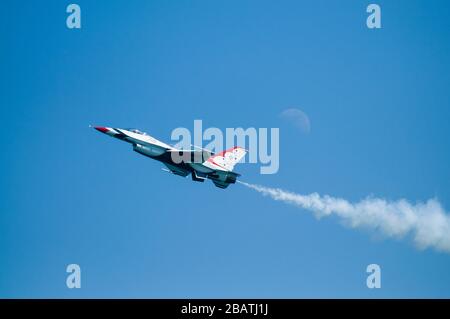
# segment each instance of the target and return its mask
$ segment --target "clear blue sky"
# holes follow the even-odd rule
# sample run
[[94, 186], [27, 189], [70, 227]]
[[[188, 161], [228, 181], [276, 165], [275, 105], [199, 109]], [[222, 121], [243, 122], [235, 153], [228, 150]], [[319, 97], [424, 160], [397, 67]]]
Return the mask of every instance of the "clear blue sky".
[[[259, 165], [244, 164], [237, 167], [244, 181], [305, 193], [318, 192], [356, 201], [370, 194], [390, 199], [406, 198], [413, 201], [435, 197], [450, 211], [450, 90], [450, 7], [448, 1], [374, 1], [382, 6], [382, 30], [370, 30], [365, 26], [367, 1], [76, 1], [82, 8], [82, 30], [70, 30], [65, 27], [67, 1], [7, 1], [0, 10], [0, 119], [2, 128], [0, 162], [0, 297], [433, 297], [450, 297], [450, 255], [429, 250], [419, 251], [408, 242], [375, 238], [366, 232], [348, 229], [333, 218], [317, 221], [310, 213], [272, 200], [236, 184], [224, 190], [161, 172], [161, 165], [131, 151], [131, 147], [88, 128], [89, 124], [139, 128], [169, 143], [171, 130], [180, 126], [192, 128], [194, 119], [202, 119], [205, 126], [228, 127], [280, 127], [280, 171], [274, 175], [259, 175]], [[304, 134], [277, 118], [279, 113], [292, 106], [303, 110], [311, 120], [311, 134]], [[366, 286], [366, 265], [376, 263], [382, 267], [382, 289], [370, 291]], [[82, 288], [70, 290], [65, 286], [67, 264], [78, 263], [82, 270]]]

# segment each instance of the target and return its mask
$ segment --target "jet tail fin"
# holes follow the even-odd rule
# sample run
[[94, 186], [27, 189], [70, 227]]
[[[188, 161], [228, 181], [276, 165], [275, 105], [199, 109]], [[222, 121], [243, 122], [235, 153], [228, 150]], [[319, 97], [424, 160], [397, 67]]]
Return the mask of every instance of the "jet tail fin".
[[232, 171], [234, 167], [245, 155], [247, 151], [244, 148], [240, 147], [234, 147], [229, 149], [228, 149], [217, 154], [213, 155], [209, 158], [208, 157], [208, 161], [225, 169], [229, 171]]

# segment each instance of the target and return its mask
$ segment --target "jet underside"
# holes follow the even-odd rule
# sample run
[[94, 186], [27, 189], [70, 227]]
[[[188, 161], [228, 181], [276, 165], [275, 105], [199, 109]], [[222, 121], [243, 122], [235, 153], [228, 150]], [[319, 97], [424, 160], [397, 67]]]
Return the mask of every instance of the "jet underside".
[[[171, 173], [177, 175], [184, 177], [190, 174], [193, 181], [203, 182], [207, 179], [211, 179], [216, 186], [220, 188], [226, 188], [229, 184], [235, 183], [239, 174], [232, 172], [219, 172], [202, 166], [203, 160], [196, 163], [194, 156], [191, 156], [188, 162], [175, 163], [172, 156], [172, 152], [165, 152], [159, 155], [152, 155], [145, 151], [145, 147], [136, 145], [133, 148], [135, 152], [158, 161], [164, 164]], [[204, 154], [201, 158], [205, 159]], [[179, 154], [182, 155], [182, 151], [180, 151]]]

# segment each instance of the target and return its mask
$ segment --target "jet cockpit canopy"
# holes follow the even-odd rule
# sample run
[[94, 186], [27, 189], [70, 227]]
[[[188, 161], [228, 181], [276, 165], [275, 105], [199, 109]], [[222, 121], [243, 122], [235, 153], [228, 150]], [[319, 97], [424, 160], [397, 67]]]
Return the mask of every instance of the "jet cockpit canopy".
[[141, 131], [135, 128], [128, 128], [125, 130], [138, 134], [143, 135], [147, 135], [147, 133]]

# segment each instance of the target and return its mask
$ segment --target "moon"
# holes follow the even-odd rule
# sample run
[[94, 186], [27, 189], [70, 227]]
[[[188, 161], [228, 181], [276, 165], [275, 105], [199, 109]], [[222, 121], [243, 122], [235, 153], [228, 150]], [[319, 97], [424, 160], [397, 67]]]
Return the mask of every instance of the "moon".
[[311, 130], [311, 126], [309, 118], [306, 113], [305, 113], [299, 109], [295, 108], [290, 108], [281, 112], [279, 116], [284, 120], [290, 123], [300, 130], [304, 133], [308, 134]]

